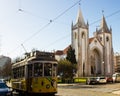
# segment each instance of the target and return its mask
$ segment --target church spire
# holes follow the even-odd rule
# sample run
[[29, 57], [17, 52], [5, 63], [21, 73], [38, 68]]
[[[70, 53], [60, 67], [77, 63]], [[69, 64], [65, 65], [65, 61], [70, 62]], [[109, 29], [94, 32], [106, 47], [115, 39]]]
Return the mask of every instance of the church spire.
[[78, 23], [82, 26], [86, 26], [84, 20], [82, 13], [79, 7], [78, 14], [76, 19], [76, 23]]
[[104, 32], [109, 32], [109, 30], [105, 19], [104, 15], [103, 15], [100, 26], [101, 31]]

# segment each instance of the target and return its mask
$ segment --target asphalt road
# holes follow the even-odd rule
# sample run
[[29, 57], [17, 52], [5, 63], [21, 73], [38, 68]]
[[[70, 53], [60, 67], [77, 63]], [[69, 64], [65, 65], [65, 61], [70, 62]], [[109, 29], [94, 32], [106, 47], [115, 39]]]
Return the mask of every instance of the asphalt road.
[[[94, 85], [78, 84], [58, 84], [58, 94], [57, 92], [56, 96], [120, 96], [120, 83], [112, 83], [108, 84], [104, 84]], [[12, 96], [20, 96], [16, 94], [15, 94]]]
[[78, 84], [58, 84], [58, 93], [55, 95], [60, 96], [119, 96], [120, 94], [120, 83], [115, 83], [113, 84], [106, 84], [92, 85]]

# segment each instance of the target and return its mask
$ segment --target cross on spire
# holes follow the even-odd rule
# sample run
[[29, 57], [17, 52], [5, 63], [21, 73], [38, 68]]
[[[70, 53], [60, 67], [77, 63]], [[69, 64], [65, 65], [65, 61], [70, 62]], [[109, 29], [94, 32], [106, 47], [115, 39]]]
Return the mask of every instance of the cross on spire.
[[104, 15], [104, 10], [102, 10], [102, 15]]

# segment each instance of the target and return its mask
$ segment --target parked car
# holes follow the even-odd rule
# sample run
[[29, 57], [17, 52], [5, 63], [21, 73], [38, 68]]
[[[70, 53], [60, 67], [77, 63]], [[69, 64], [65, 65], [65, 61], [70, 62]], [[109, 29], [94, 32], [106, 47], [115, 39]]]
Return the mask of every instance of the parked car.
[[86, 84], [90, 85], [91, 84], [96, 84], [97, 82], [97, 78], [95, 77], [88, 77], [86, 81]]
[[113, 79], [112, 76], [107, 76], [106, 79], [107, 83], [113, 83]]
[[113, 80], [114, 84], [116, 82], [120, 82], [120, 73], [116, 73], [112, 75]]
[[0, 82], [5, 82], [5, 79], [0, 79]]
[[6, 83], [2, 82], [0, 82], [0, 96], [12, 96], [12, 89], [7, 86]]
[[96, 80], [98, 81], [96, 82], [100, 84], [101, 83], [107, 83], [107, 81], [105, 77], [103, 76], [99, 77], [98, 76]]

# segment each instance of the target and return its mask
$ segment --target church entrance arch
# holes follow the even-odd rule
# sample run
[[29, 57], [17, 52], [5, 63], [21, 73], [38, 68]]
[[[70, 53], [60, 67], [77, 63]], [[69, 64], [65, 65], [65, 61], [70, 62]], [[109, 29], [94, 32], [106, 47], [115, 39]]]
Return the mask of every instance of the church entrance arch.
[[101, 56], [99, 50], [95, 49], [92, 51], [92, 53], [90, 58], [91, 64], [90, 63], [91, 67], [91, 75], [96, 76], [101, 75]]

